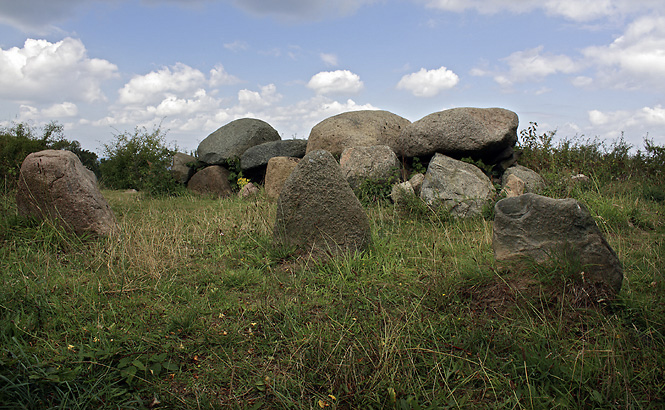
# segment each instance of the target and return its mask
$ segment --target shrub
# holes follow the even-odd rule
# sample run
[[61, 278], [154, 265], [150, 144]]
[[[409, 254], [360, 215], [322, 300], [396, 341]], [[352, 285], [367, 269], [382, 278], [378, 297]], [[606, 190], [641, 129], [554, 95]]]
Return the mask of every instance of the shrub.
[[136, 127], [133, 133], [127, 132], [117, 135], [113, 141], [103, 146], [104, 156], [100, 164], [101, 177], [100, 182], [106, 187], [112, 189], [136, 189], [153, 196], [176, 195], [185, 191], [170, 174], [169, 169], [173, 155], [176, 153], [176, 149], [168, 147], [165, 141], [165, 133], [158, 127], [149, 133], [145, 128]]

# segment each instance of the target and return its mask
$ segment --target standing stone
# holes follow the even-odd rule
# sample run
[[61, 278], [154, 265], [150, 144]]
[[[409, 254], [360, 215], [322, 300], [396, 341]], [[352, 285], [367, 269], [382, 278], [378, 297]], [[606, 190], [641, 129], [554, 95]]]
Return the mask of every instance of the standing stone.
[[28, 155], [21, 166], [16, 201], [20, 215], [43, 219], [50, 219], [60, 222], [66, 229], [78, 234], [90, 233], [94, 235], [103, 236], [110, 234], [117, 228], [116, 219], [109, 205], [98, 188], [94, 174], [82, 165], [78, 157], [69, 151], [45, 150]]
[[455, 108], [431, 114], [413, 123], [405, 128], [399, 137], [397, 153], [408, 157], [427, 156], [439, 153], [456, 158], [472, 157], [475, 161], [479, 159], [490, 165], [496, 164], [508, 158], [512, 158], [514, 153], [513, 148], [517, 141], [517, 130], [519, 122], [517, 114], [511, 111], [499, 108]]
[[321, 149], [329, 151], [332, 155], [340, 155], [347, 148], [362, 146], [387, 145], [395, 152], [399, 154], [396, 150], [398, 139], [403, 129], [410, 124], [409, 120], [387, 111], [371, 110], [347, 112], [327, 118], [313, 127], [310, 133], [307, 148], [307, 152]]
[[182, 153], [176, 153], [173, 157], [170, 172], [176, 181], [184, 185], [185, 185], [194, 173], [194, 168], [188, 164], [196, 163], [196, 158], [190, 155]]
[[342, 173], [339, 165], [329, 152], [321, 150], [310, 152], [300, 161], [287, 180], [278, 199], [276, 221], [274, 229], [275, 243], [280, 246], [295, 246], [318, 255], [323, 254], [335, 255], [365, 250], [371, 242], [369, 219]]
[[200, 170], [192, 176], [187, 185], [187, 189], [192, 192], [201, 195], [208, 195], [214, 197], [228, 197], [233, 193], [228, 179], [229, 175], [229, 171], [222, 167], [217, 165], [213, 165]]
[[267, 123], [261, 120], [248, 118], [233, 121], [225, 125], [214, 132], [204, 139], [199, 145], [197, 151], [197, 155], [200, 161], [207, 164], [223, 164], [227, 161], [234, 158], [240, 158], [247, 149], [253, 146], [267, 142], [281, 140], [277, 131]]
[[378, 183], [384, 183], [397, 180], [399, 176], [400, 163], [397, 157], [390, 147], [383, 145], [378, 146], [364, 147], [354, 147], [345, 149], [340, 158], [340, 164], [343, 174], [349, 183], [352, 189], [357, 189], [366, 180], [372, 181]]
[[275, 201], [279, 196], [283, 188], [285, 182], [297, 165], [299, 161], [299, 158], [283, 157], [275, 157], [270, 159], [267, 166], [264, 184], [267, 198]]
[[470, 217], [480, 214], [484, 205], [494, 196], [495, 190], [489, 178], [477, 167], [471, 164], [453, 159], [441, 154], [436, 154], [429, 164], [421, 190], [420, 197], [430, 206], [442, 206], [449, 211], [451, 215], [458, 217]]
[[301, 158], [306, 154], [307, 140], [294, 139], [292, 140], [283, 140], [267, 142], [262, 144], [251, 147], [244, 152], [240, 159], [241, 167], [243, 171], [251, 170], [259, 167], [266, 166], [271, 158], [276, 157], [288, 157]]
[[550, 261], [561, 260], [579, 268], [578, 279], [589, 285], [598, 286], [617, 294], [621, 287], [623, 276], [622, 266], [615, 253], [606, 241], [586, 207], [575, 199], [554, 199], [528, 193], [517, 197], [504, 199], [496, 203], [494, 224], [493, 245], [495, 259], [501, 263], [530, 262], [542, 263]]

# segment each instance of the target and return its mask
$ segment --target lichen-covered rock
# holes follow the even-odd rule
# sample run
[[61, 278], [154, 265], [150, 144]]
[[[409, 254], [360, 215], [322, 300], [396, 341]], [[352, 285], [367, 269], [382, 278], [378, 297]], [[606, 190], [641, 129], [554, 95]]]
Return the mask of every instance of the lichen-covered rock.
[[279, 133], [271, 126], [267, 123], [261, 120], [248, 118], [243, 118], [231, 122], [223, 126], [212, 133], [201, 142], [197, 149], [197, 155], [200, 161], [206, 164], [222, 164], [234, 158], [240, 158], [248, 148], [267, 142], [280, 140]]
[[340, 165], [343, 173], [350, 185], [352, 189], [356, 189], [365, 181], [371, 181], [377, 183], [384, 183], [397, 180], [399, 176], [400, 163], [397, 157], [390, 147], [383, 145], [378, 146], [364, 147], [354, 147], [345, 149], [340, 158]]
[[188, 164], [196, 164], [196, 158], [190, 155], [182, 153], [177, 153], [173, 156], [172, 160], [170, 172], [176, 181], [184, 185], [185, 185], [194, 173], [194, 167]]
[[370, 245], [371, 237], [368, 217], [343, 175], [339, 165], [329, 152], [322, 150], [317, 150], [308, 153], [297, 165], [286, 181], [278, 200], [276, 221], [274, 228], [274, 237], [277, 246], [294, 246], [317, 255], [336, 255], [364, 250]]
[[17, 208], [20, 215], [43, 219], [48, 218], [59, 222], [67, 229], [78, 234], [88, 233], [100, 236], [108, 235], [118, 228], [113, 212], [97, 186], [96, 178], [93, 173], [82, 165], [78, 157], [70, 151], [45, 150], [28, 155], [23, 162], [20, 171], [18, 189], [16, 195]]
[[502, 185], [506, 185], [510, 176], [513, 175], [523, 181], [524, 185], [524, 193], [530, 193], [541, 194], [545, 187], [545, 181], [538, 173], [526, 167], [519, 165], [508, 167], [502, 177]]
[[539, 263], [561, 261], [578, 268], [577, 279], [588, 285], [595, 286], [608, 290], [612, 293], [618, 293], [621, 287], [623, 276], [622, 266], [616, 254], [606, 241], [586, 207], [575, 199], [554, 199], [528, 193], [517, 197], [504, 199], [496, 203], [493, 240], [493, 247], [495, 258], [500, 265], [520, 263]]
[[363, 146], [388, 145], [397, 154], [397, 141], [403, 129], [410, 124], [409, 120], [387, 111], [373, 110], [347, 112], [327, 118], [313, 127], [308, 138], [307, 152], [321, 149], [326, 150], [334, 155], [340, 155], [347, 148]]
[[517, 114], [511, 111], [499, 108], [455, 108], [431, 114], [405, 127], [398, 140], [398, 149], [397, 153], [409, 157], [431, 156], [437, 152], [457, 159], [468, 157], [493, 165], [513, 156], [513, 148], [517, 141], [517, 130], [519, 122]]
[[484, 205], [494, 196], [495, 190], [489, 178], [477, 167], [472, 164], [456, 160], [441, 154], [436, 154], [429, 164], [419, 196], [429, 205], [435, 207], [442, 206], [454, 216], [459, 217], [470, 217], [480, 214]]

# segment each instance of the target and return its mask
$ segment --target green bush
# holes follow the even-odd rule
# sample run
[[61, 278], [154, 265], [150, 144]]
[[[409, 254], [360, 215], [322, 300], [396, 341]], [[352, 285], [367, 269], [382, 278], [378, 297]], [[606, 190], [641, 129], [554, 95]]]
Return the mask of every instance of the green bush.
[[176, 153], [176, 148], [169, 148], [165, 141], [165, 133], [158, 127], [149, 133], [145, 128], [136, 127], [133, 133], [127, 132], [117, 135], [113, 141], [103, 145], [104, 158], [101, 160], [100, 167], [101, 176], [100, 181], [103, 186], [112, 189], [135, 189], [153, 196], [176, 195], [183, 192], [183, 187], [171, 176], [169, 169], [173, 155]]

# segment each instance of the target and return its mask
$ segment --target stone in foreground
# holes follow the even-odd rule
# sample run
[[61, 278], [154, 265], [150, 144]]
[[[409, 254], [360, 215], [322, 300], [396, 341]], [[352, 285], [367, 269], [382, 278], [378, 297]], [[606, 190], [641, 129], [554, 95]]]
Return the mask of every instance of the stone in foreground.
[[66, 229], [78, 234], [88, 233], [99, 236], [104, 236], [113, 232], [117, 227], [116, 219], [109, 205], [97, 186], [96, 178], [92, 172], [83, 166], [77, 156], [69, 151], [45, 150], [28, 155], [21, 166], [16, 200], [19, 214], [40, 219], [48, 218], [60, 222]]
[[517, 197], [504, 199], [496, 203], [493, 240], [494, 257], [500, 264], [504, 262], [509, 264], [527, 262], [543, 263], [563, 260], [573, 266], [579, 265], [579, 279], [588, 285], [597, 286], [615, 293], [620, 292], [623, 276], [622, 266], [616, 254], [606, 241], [586, 207], [574, 199], [554, 199], [528, 193]]
[[332, 256], [364, 250], [370, 245], [371, 237], [368, 217], [343, 175], [339, 165], [329, 152], [322, 150], [316, 150], [307, 154], [297, 165], [286, 181], [278, 200], [276, 222], [274, 228], [274, 238], [277, 246], [294, 246], [318, 256], [327, 254]]

